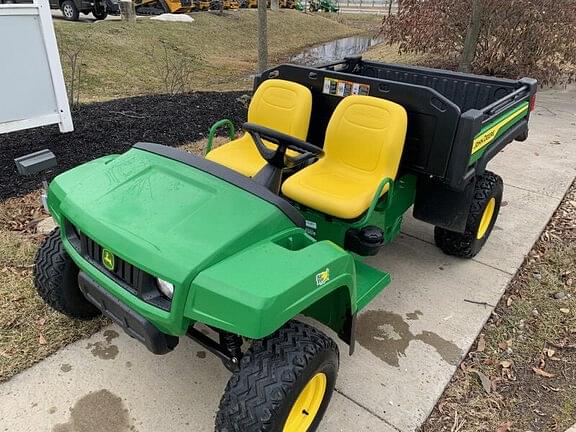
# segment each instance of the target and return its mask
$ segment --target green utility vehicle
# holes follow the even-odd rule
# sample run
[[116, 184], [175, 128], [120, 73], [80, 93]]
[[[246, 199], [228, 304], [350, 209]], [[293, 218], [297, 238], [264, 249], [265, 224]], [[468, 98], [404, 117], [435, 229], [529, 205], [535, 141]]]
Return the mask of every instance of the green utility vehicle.
[[[46, 205], [60, 227], [47, 237], [37, 254], [35, 270], [36, 286], [43, 299], [56, 310], [76, 318], [89, 319], [103, 312], [156, 355], [172, 351], [185, 334], [218, 356], [232, 372], [216, 416], [216, 431], [270, 431], [299, 432], [315, 430], [327, 409], [339, 369], [339, 349], [334, 340], [307, 323], [317, 321], [333, 331], [354, 352], [355, 318], [390, 282], [390, 274], [362, 262], [399, 234], [404, 212], [413, 207], [414, 216], [435, 226], [436, 243], [447, 254], [470, 258], [481, 250], [498, 216], [503, 186], [501, 178], [485, 169], [487, 162], [512, 140], [525, 140], [537, 85], [533, 79], [507, 80], [415, 67], [382, 64], [349, 57], [341, 62], [316, 68], [282, 64], [257, 76], [243, 136], [236, 139], [232, 124], [225, 120], [212, 127], [205, 159], [159, 144], [139, 143], [126, 153], [99, 158], [57, 176], [50, 184]], [[213, 149], [211, 140], [219, 127], [228, 127], [232, 141]]]

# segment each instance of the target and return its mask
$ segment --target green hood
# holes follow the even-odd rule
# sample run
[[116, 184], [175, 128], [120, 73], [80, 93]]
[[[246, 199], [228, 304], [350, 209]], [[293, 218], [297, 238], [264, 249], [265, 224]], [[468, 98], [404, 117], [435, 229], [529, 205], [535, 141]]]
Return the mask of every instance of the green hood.
[[[105, 157], [73, 169], [57, 177], [51, 184], [49, 191], [49, 206], [56, 219], [65, 218], [88, 236], [120, 257], [150, 273], [178, 284], [187, 284], [202, 270], [258, 242], [295, 226], [294, 222], [273, 202], [267, 201], [266, 197], [276, 201], [256, 184], [256, 192], [263, 193], [264, 199], [256, 193], [233, 184], [235, 180], [250, 185], [251, 181], [224, 169], [224, 179], [179, 161], [141, 149], [134, 148], [120, 156]], [[186, 154], [185, 159], [203, 167], [214, 168], [213, 164]], [[169, 148], [168, 153], [182, 157], [183, 153]]]

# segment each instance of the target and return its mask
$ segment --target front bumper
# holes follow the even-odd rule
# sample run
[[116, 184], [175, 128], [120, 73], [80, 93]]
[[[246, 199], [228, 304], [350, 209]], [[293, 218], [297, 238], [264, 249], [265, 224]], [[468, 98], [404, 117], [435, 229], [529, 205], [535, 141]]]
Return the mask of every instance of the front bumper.
[[107, 316], [124, 329], [125, 332], [142, 343], [154, 354], [164, 354], [173, 350], [179, 342], [179, 338], [162, 332], [146, 319], [125, 305], [113, 296], [105, 289], [92, 280], [86, 273], [80, 271], [78, 278], [79, 287], [85, 297]]

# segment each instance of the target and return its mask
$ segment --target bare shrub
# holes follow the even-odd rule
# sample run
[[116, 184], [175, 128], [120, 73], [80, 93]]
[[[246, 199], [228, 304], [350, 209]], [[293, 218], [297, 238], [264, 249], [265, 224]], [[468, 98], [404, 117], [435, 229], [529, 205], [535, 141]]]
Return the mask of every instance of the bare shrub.
[[479, 31], [469, 65], [472, 71], [478, 73], [516, 78], [520, 76], [531, 76], [539, 79], [541, 83], [550, 85], [573, 80], [576, 70], [576, 0], [401, 0], [398, 15], [387, 16], [383, 20], [382, 31], [390, 44], [398, 43], [401, 52], [429, 53], [443, 60], [442, 66], [456, 68], [462, 59], [462, 53], [469, 27], [475, 24], [471, 19], [474, 1], [480, 2]]
[[152, 47], [147, 53], [154, 66], [155, 73], [161, 80], [164, 90], [167, 94], [174, 95], [189, 92], [195, 71], [196, 57], [184, 54], [176, 47], [165, 41], [160, 41], [160, 47]]

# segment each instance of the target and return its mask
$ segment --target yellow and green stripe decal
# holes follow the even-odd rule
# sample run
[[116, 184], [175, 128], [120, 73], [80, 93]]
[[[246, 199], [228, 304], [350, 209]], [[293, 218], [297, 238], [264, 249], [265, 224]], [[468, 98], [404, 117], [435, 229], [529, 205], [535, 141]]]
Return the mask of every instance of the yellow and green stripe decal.
[[486, 125], [474, 139], [472, 149], [472, 155], [469, 164], [473, 163], [481, 157], [488, 145], [505, 132], [515, 123], [528, 114], [529, 104], [527, 101], [521, 104], [517, 107], [499, 117], [488, 125]]

